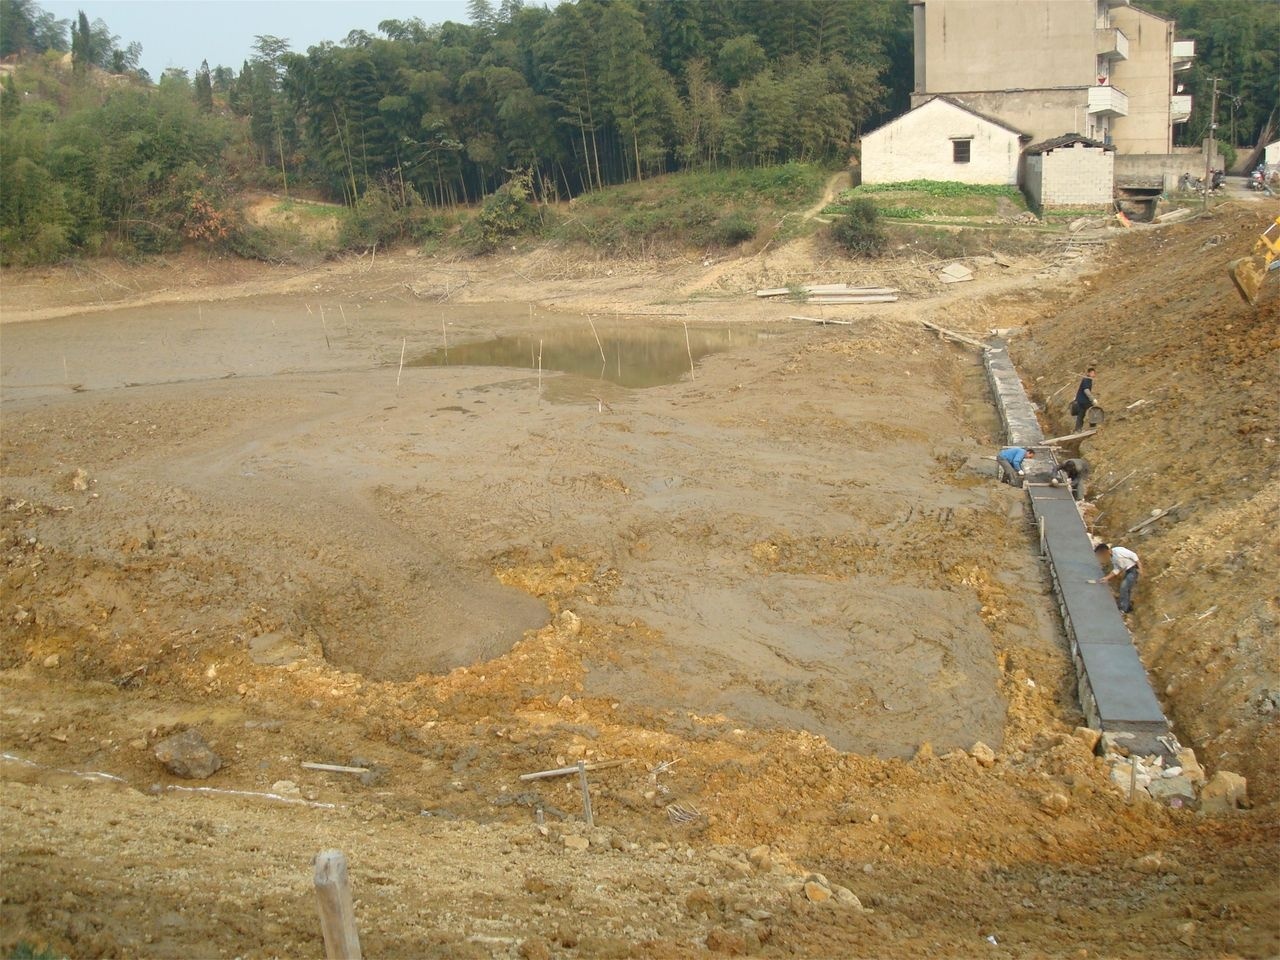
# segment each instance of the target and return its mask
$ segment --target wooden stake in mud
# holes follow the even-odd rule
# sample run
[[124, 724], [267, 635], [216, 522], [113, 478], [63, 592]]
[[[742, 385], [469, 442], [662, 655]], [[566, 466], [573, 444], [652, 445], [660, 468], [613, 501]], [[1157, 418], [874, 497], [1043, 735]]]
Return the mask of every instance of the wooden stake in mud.
[[445, 365], [448, 365], [448, 356], [447, 331], [445, 319], [442, 316], [441, 320], [443, 344], [444, 356], [444, 361]]
[[682, 321], [684, 328], [686, 343], [690, 363], [691, 377], [691, 381], [696, 379], [694, 368], [694, 363], [692, 355], [688, 329], [687, 322]]
[[323, 850], [315, 858], [314, 880], [327, 960], [363, 960], [355, 920], [353, 901], [345, 857], [339, 849]]
[[540, 339], [537, 359], [538, 377], [538, 396], [540, 401], [542, 386], [542, 358], [543, 340]]
[[324, 331], [327, 349], [332, 350], [331, 345], [323, 310], [323, 305], [319, 305], [320, 317]]
[[583, 798], [584, 819], [588, 828], [594, 828], [594, 822], [589, 791], [589, 787], [586, 772], [586, 764], [584, 760], [579, 760], [577, 766]]
[[601, 354], [602, 362], [607, 363], [607, 359], [601, 342], [591, 317], [588, 315], [588, 321], [591, 328]]
[[407, 337], [402, 339], [402, 349], [396, 383], [397, 391], [399, 390], [404, 360]]

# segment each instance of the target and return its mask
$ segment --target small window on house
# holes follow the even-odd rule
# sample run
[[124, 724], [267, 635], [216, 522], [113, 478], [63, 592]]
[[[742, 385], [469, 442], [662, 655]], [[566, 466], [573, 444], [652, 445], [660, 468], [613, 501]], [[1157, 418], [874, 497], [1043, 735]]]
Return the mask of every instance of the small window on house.
[[971, 156], [971, 140], [965, 139], [953, 140], [953, 161], [956, 163], [969, 163]]

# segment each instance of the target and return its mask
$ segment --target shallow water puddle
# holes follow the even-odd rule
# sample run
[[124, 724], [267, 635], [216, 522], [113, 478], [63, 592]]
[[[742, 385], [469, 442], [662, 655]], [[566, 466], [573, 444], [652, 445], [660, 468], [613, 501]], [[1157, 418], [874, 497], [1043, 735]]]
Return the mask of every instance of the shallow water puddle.
[[496, 366], [564, 374], [582, 380], [607, 383], [629, 389], [638, 389], [675, 383], [696, 373], [696, 362], [709, 355], [726, 351], [772, 335], [768, 328], [724, 325], [696, 328], [673, 324], [640, 326], [584, 323], [579, 326], [560, 326], [537, 332], [501, 336], [488, 340], [442, 347], [408, 362], [406, 366]]

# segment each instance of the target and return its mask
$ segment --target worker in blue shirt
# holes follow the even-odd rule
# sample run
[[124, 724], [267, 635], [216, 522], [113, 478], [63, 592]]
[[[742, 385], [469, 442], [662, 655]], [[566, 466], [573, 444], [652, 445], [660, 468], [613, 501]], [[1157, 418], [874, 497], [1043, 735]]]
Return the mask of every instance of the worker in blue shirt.
[[1018, 447], [1009, 447], [1000, 451], [996, 459], [1001, 472], [1002, 481], [1015, 486], [1021, 486], [1025, 473], [1024, 466], [1028, 460], [1034, 460], [1035, 456], [1034, 450]]

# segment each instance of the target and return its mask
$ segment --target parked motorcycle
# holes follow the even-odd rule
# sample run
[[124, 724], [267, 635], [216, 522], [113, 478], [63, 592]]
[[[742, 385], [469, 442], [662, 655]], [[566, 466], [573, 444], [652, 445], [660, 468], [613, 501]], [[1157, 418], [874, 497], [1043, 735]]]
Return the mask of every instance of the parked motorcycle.
[[1247, 185], [1249, 190], [1264, 191], [1268, 189], [1263, 168], [1259, 167], [1252, 171], [1249, 177]]

